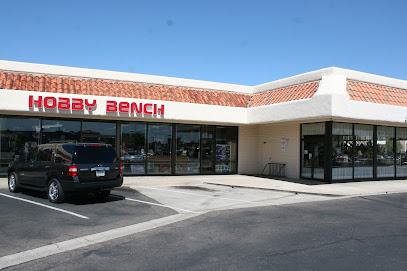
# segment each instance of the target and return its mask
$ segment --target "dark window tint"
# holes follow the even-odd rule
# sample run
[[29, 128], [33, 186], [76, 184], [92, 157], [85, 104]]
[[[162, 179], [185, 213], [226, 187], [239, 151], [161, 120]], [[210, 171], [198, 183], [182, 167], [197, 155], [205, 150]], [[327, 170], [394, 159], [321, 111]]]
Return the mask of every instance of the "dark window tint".
[[52, 146], [42, 146], [44, 147], [40, 147], [39, 149], [37, 161], [51, 161], [52, 153]]
[[58, 145], [57, 148], [55, 160], [56, 163], [64, 163], [64, 164], [72, 162], [71, 161], [72, 157], [75, 147], [74, 145]]
[[97, 163], [112, 163], [118, 161], [117, 155], [113, 147], [109, 145], [110, 146], [102, 145], [85, 145], [83, 146], [76, 146], [75, 151], [74, 163], [78, 164]]

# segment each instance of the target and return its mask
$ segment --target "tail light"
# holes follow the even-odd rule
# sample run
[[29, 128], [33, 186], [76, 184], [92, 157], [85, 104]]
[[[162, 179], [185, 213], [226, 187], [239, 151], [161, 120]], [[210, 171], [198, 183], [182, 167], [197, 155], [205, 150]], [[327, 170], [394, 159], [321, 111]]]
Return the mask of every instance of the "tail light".
[[68, 169], [68, 176], [77, 176], [78, 174], [78, 170], [76, 166], [70, 166]]
[[119, 173], [122, 174], [123, 174], [123, 166], [124, 165], [120, 164], [119, 169]]

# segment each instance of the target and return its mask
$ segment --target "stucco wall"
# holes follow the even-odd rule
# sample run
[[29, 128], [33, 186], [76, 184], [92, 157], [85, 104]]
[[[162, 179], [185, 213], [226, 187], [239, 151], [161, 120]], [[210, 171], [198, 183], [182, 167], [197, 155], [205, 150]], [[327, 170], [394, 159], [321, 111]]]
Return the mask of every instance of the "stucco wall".
[[258, 146], [257, 142], [258, 138], [258, 125], [245, 125], [243, 126], [239, 126], [239, 131], [238, 160], [238, 174], [258, 174]]
[[[267, 163], [281, 163], [286, 164], [286, 168], [285, 172], [287, 177], [298, 178], [300, 169], [300, 122], [287, 122], [283, 123], [279, 123], [260, 125], [249, 125], [239, 126], [239, 154], [238, 174], [261, 174], [263, 169]], [[283, 147], [283, 140], [287, 144]]]
[[[300, 122], [289, 122], [285, 123], [280, 123], [263, 125], [259, 125], [258, 130], [258, 141], [257, 139], [259, 160], [257, 168], [259, 175], [267, 163], [281, 163], [286, 164], [285, 172], [287, 177], [294, 178], [299, 178], [300, 164]], [[286, 143], [284, 148], [283, 144], [284, 140]]]

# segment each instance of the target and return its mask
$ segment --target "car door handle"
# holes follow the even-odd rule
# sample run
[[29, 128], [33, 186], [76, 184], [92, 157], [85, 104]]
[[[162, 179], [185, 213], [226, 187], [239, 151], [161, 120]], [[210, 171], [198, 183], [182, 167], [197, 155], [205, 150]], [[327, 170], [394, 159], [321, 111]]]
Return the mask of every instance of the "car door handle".
[[46, 168], [44, 169], [49, 169], [51, 167], [48, 165], [44, 167]]

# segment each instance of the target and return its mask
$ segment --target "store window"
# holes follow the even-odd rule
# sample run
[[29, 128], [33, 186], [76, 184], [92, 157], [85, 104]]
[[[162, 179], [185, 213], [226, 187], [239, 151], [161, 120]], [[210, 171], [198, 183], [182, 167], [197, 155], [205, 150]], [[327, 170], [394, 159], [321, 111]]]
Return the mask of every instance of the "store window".
[[7, 175], [7, 167], [9, 163], [15, 159], [23, 158], [28, 155], [30, 149], [35, 147], [39, 144], [40, 136], [40, 119], [36, 118], [24, 118], [4, 117], [0, 117], [0, 133], [1, 137], [0, 146], [0, 175]]
[[82, 142], [92, 143], [96, 142], [97, 143], [102, 143], [111, 144], [115, 148], [116, 140], [116, 123], [108, 122], [96, 122], [82, 121]]
[[373, 178], [373, 127], [374, 126], [370, 125], [354, 124], [355, 136], [354, 161], [354, 179], [363, 178]]
[[182, 125], [180, 124], [176, 126], [176, 174], [200, 174], [200, 126], [194, 125]]
[[407, 177], [407, 128], [397, 128], [396, 131], [396, 173], [397, 177]]
[[377, 126], [377, 141], [376, 145], [377, 155], [376, 154], [377, 160], [377, 177], [381, 178], [382, 177], [395, 177], [395, 169], [394, 162], [395, 160], [393, 148], [395, 133], [395, 127], [389, 127]]
[[324, 176], [325, 142], [325, 123], [313, 123], [309, 124], [303, 124], [301, 129], [302, 137], [302, 150], [301, 177], [305, 178], [309, 178], [323, 180]]
[[236, 173], [237, 171], [237, 127], [216, 127], [216, 159], [215, 172], [223, 174]]
[[147, 173], [152, 174], [171, 174], [172, 139], [172, 124], [148, 124], [148, 137], [147, 168]]
[[124, 169], [124, 174], [146, 174], [145, 165], [146, 157], [147, 153], [146, 142], [147, 125], [144, 123], [136, 123], [122, 123], [121, 128], [121, 158], [123, 163]]
[[344, 180], [353, 178], [353, 128], [352, 130], [353, 125], [350, 123], [333, 123], [332, 132], [332, 180]]
[[52, 120], [51, 120], [42, 120], [42, 143], [56, 142], [71, 141], [80, 142], [80, 138], [81, 122], [79, 121]]

